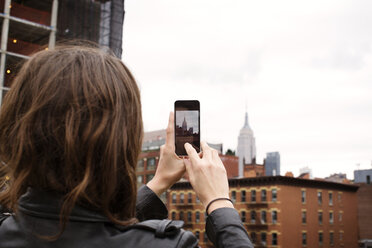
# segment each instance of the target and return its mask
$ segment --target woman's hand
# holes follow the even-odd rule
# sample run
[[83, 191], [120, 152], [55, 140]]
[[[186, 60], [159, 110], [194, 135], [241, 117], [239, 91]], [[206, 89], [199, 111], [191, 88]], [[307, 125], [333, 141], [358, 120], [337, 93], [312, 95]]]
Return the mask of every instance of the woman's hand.
[[183, 160], [177, 156], [175, 152], [174, 129], [174, 116], [173, 112], [170, 112], [168, 126], [166, 130], [166, 143], [160, 147], [160, 157], [156, 172], [154, 178], [149, 182], [147, 184], [148, 187], [159, 196], [169, 188], [175, 183], [184, 175], [185, 171], [185, 166]]
[[[217, 198], [229, 198], [229, 189], [227, 175], [225, 168], [216, 150], [212, 149], [204, 142], [201, 143], [202, 153], [202, 157], [199, 156], [194, 148], [190, 144], [186, 143], [185, 148], [190, 159], [185, 159], [185, 163], [190, 182], [197, 195], [204, 206], [205, 207], [213, 200]], [[210, 213], [217, 208], [226, 207], [233, 208], [233, 204], [226, 200], [220, 200], [212, 203], [207, 211]]]

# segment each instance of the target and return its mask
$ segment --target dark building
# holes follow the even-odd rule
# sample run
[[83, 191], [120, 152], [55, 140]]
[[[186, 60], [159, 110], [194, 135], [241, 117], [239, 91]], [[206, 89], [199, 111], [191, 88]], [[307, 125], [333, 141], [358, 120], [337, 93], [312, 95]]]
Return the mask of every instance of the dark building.
[[109, 47], [117, 57], [121, 58], [122, 50], [122, 34], [124, 14], [124, 0], [26, 0], [0, 0], [0, 10], [1, 40], [0, 87], [1, 91], [0, 98], [0, 105], [3, 97], [11, 86], [12, 80], [17, 73], [20, 64], [29, 58], [30, 54], [41, 49], [53, 49], [57, 41], [64, 41], [74, 39], [87, 40], [95, 42], [104, 47]]
[[372, 180], [372, 169], [367, 169], [363, 170], [355, 170], [354, 173], [354, 183], [362, 183], [371, 184]]
[[267, 153], [265, 161], [265, 175], [269, 176], [273, 176], [280, 175], [280, 156], [279, 152], [270, 152], [268, 153]]

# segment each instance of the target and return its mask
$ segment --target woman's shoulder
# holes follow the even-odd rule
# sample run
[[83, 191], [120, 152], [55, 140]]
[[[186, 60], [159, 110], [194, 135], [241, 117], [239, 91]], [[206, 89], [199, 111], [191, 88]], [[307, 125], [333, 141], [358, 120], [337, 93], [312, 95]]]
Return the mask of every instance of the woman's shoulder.
[[[19, 247], [49, 247], [53, 247], [57, 244], [62, 247], [79, 247], [83, 246], [96, 247], [124, 248], [128, 247], [136, 247], [140, 248], [145, 247], [187, 247], [193, 248], [198, 246], [198, 242], [195, 236], [189, 231], [182, 229], [183, 221], [161, 220], [148, 220], [124, 227], [118, 226], [111, 223], [87, 222], [70, 222], [59, 239], [52, 242], [38, 238], [31, 234], [29, 229], [29, 225], [25, 226], [25, 221], [22, 216], [17, 217], [10, 215], [2, 215], [0, 227], [0, 239], [11, 248], [14, 243]], [[59, 223], [50, 220], [31, 217], [32, 220], [28, 219], [27, 222], [31, 221], [34, 225], [37, 222], [40, 229], [36, 232], [45, 231], [45, 225], [52, 226]], [[17, 233], [17, 238], [14, 238], [14, 233]]]
[[165, 219], [163, 220], [149, 220], [137, 223], [128, 227], [123, 228], [122, 231], [131, 238], [125, 238], [127, 247], [191, 247], [193, 248], [198, 246], [198, 242], [195, 236], [189, 231], [182, 229], [183, 223], [182, 221], [177, 221]]

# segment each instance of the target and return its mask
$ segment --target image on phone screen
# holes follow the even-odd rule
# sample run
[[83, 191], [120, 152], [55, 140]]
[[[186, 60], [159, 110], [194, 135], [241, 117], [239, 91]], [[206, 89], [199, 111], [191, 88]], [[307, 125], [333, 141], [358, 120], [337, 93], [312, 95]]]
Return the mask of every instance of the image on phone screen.
[[199, 102], [197, 102], [197, 106], [183, 106], [182, 101], [178, 101], [178, 105], [176, 101], [175, 116], [175, 139], [176, 155], [187, 155], [184, 145], [186, 142], [191, 144], [196, 150], [198, 153], [200, 150], [200, 125], [199, 121], [200, 117], [199, 116], [200, 112], [198, 108], [199, 108]]

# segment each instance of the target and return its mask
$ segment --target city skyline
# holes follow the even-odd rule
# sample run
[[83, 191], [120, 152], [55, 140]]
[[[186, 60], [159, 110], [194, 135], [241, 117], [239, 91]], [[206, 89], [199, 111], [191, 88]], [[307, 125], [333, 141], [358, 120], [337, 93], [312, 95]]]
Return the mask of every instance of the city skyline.
[[186, 111], [177, 111], [176, 116], [177, 114], [176, 122], [176, 126], [180, 127], [184, 126], [183, 125], [184, 120], [186, 120], [187, 125], [187, 129], [188, 131], [191, 127], [193, 131], [193, 133], [198, 133], [199, 131], [198, 118], [199, 112], [197, 111], [188, 110]]
[[353, 178], [353, 169], [370, 169], [372, 157], [372, 114], [371, 84], [372, 64], [372, 17], [369, 12], [372, 7], [371, 1], [313, 1], [308, 3], [291, 1], [248, 2], [240, 0], [228, 4], [222, 1], [174, 1], [164, 0], [153, 2], [140, 0], [126, 3], [126, 15], [123, 40], [124, 60], [136, 78], [142, 94], [143, 118], [146, 131], [164, 129], [167, 123], [167, 118], [175, 100], [184, 99], [199, 99], [201, 106], [201, 139], [213, 143], [223, 143], [225, 149], [236, 150], [239, 131], [244, 120], [245, 105], [250, 117], [250, 124], [255, 133], [258, 163], [262, 161], [267, 152], [279, 151], [281, 156], [281, 173], [291, 171], [296, 175], [301, 167], [310, 166], [315, 177], [324, 177], [341, 172], [347, 173], [348, 178]]

